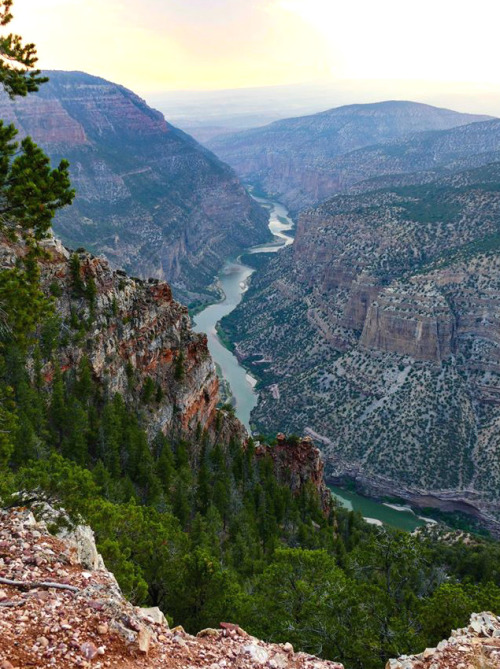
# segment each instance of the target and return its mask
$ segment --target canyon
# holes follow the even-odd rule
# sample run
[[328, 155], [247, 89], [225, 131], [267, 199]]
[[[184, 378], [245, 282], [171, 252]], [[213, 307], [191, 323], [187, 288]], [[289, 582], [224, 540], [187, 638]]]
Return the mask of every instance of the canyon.
[[135, 276], [161, 279], [170, 282], [175, 296], [187, 304], [213, 299], [218, 293], [213, 281], [225, 258], [240, 251], [251, 243], [266, 242], [269, 238], [266, 213], [248, 195], [233, 170], [187, 135], [167, 122], [161, 113], [150, 108], [142, 99], [122, 86], [79, 72], [47, 72], [51, 80], [35, 94], [12, 102], [5, 93], [0, 97], [0, 114], [5, 123], [14, 123], [22, 136], [30, 135], [47, 153], [54, 162], [66, 157], [70, 162], [71, 179], [77, 195], [72, 207], [62, 210], [55, 219], [54, 230], [67, 246], [74, 249], [84, 247], [96, 254], [105, 254], [113, 267], [123, 269]]
[[497, 452], [500, 441], [499, 354], [500, 299], [498, 162], [489, 166], [447, 176], [432, 183], [337, 196], [299, 217], [295, 243], [272, 258], [253, 279], [243, 302], [221, 323], [240, 360], [259, 380], [260, 398], [251, 420], [264, 433], [278, 429], [311, 435], [321, 447], [331, 481], [354, 480], [361, 489], [372, 494], [398, 496], [422, 505], [460, 508], [478, 516], [497, 534], [500, 530], [499, 470]]
[[[439, 157], [425, 146], [426, 161], [419, 160], [419, 144], [438, 143], [450, 153], [454, 148], [467, 160], [473, 155], [499, 149], [498, 139], [489, 137], [489, 117], [455, 112], [418, 103], [402, 101], [387, 101], [378, 103], [339, 107], [321, 113], [278, 121], [263, 127], [217, 137], [207, 142], [207, 146], [235, 169], [242, 179], [283, 203], [294, 213], [346, 190], [354, 184], [386, 173], [390, 174], [436, 168]], [[474, 135], [476, 122], [485, 127], [486, 141], [481, 147], [476, 140], [463, 144], [468, 132]]]
[[[345, 669], [452, 669], [500, 668], [500, 618], [486, 610], [500, 607], [499, 544], [490, 538], [434, 523], [406, 533], [371, 524], [340, 506], [325, 482], [353, 482], [363, 491], [471, 513], [495, 536], [500, 536], [500, 162], [496, 137], [500, 121], [407, 102], [354, 105], [252, 131], [252, 143], [265, 142], [242, 168], [248, 191], [236, 171], [122, 86], [79, 72], [50, 72], [51, 82], [25, 99], [0, 98], [2, 118], [39, 143], [54, 162], [69, 158], [76, 200], [54, 218], [55, 237], [47, 230], [54, 209], [73, 198], [68, 185], [60, 202], [50, 203], [54, 181], [67, 175], [49, 171], [49, 159], [37, 150], [27, 163], [13, 156], [17, 146], [4, 143], [0, 259], [0, 669], [43, 666], [134, 669]], [[253, 373], [259, 402], [242, 423], [210, 352], [215, 331], [237, 365]], [[13, 97], [37, 90], [36, 79], [8, 64], [34, 65], [35, 47], [12, 35], [4, 38], [3, 88]], [[284, 232], [294, 227], [285, 208], [265, 194], [279, 195], [300, 215], [295, 240]], [[236, 277], [233, 294], [223, 295], [228, 271]], [[235, 153], [251, 153], [244, 136]], [[1, 24], [12, 19], [6, 0]], [[191, 324], [190, 312], [209, 318]], [[203, 322], [211, 324], [209, 336], [198, 330]]]

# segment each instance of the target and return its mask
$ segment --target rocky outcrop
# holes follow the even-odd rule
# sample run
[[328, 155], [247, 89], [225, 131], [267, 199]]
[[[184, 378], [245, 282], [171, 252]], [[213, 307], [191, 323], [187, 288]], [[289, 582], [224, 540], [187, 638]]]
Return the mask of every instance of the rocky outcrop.
[[[418, 154], [413, 158], [410, 141], [406, 151], [399, 148], [402, 139], [426, 131], [433, 131], [422, 136], [422, 145], [441, 133], [446, 138], [446, 130], [485, 120], [491, 117], [459, 113], [412, 102], [390, 101], [373, 104], [344, 106], [309, 116], [282, 120], [263, 127], [217, 137], [207, 143], [210, 148], [233, 167], [241, 177], [283, 202], [290, 210], [297, 211], [326, 199], [356, 183], [376, 176], [436, 168], [436, 152], [427, 151], [427, 161]], [[484, 154], [485, 150], [499, 150], [500, 144], [486, 140], [479, 146], [476, 139], [476, 154]], [[442, 160], [447, 160], [454, 148], [464, 156], [463, 139], [456, 142], [448, 141], [448, 154]], [[404, 166], [398, 163], [401, 153], [405, 162]], [[442, 140], [443, 150], [447, 139]], [[365, 153], [362, 147], [370, 147]]]
[[497, 457], [500, 440], [500, 290], [499, 165], [441, 179], [434, 184], [337, 197], [300, 217], [293, 246], [280, 252], [253, 279], [242, 303], [221, 324], [237, 348], [240, 359], [262, 383], [259, 402], [251, 417], [255, 425], [265, 433], [279, 429], [310, 436], [322, 447], [327, 477], [354, 480], [363, 491], [401, 497], [414, 503], [466, 511], [480, 518], [494, 533], [500, 532], [500, 470]]
[[272, 445], [264, 444], [259, 444], [255, 452], [257, 459], [270, 456], [273, 461], [276, 478], [279, 482], [288, 486], [295, 496], [301, 494], [309, 484], [317, 491], [324, 513], [328, 514], [332, 508], [332, 495], [325, 483], [324, 474], [324, 465], [320, 451], [314, 444], [311, 438], [307, 436], [300, 438], [288, 438], [283, 433], [279, 433], [276, 438], [276, 443]]
[[[169, 285], [154, 279], [147, 281], [131, 278], [121, 271], [113, 271], [107, 260], [82, 252], [71, 255], [56, 239], [44, 242], [45, 256], [40, 263], [42, 284], [49, 295], [55, 292], [55, 306], [58, 318], [57, 326], [59, 343], [57, 358], [62, 370], [77, 369], [84, 355], [89, 361], [93, 375], [109, 396], [120, 393], [133, 405], [140, 398], [145, 382], [151, 382], [159, 399], [141, 407], [141, 412], [145, 414], [143, 423], [151, 436], [159, 431], [174, 436], [193, 434], [196, 429], [205, 429], [227, 441], [233, 436], [242, 437], [245, 429], [225, 412], [217, 420], [218, 377], [208, 350], [206, 335], [192, 332], [188, 309], [174, 300]], [[14, 266], [23, 249], [22, 244], [14, 244], [4, 239], [0, 245], [0, 269]], [[54, 372], [53, 363], [47, 358], [41, 372], [47, 383], [51, 382]], [[89, 298], [85, 291], [87, 286], [93, 286], [94, 294]], [[78, 269], [79, 288], [75, 287], [75, 265]]]
[[80, 562], [73, 546], [49, 534], [45, 522], [37, 522], [31, 512], [24, 507], [0, 512], [0, 668], [5, 669], [50, 666], [56, 669], [66, 669], [71, 666], [157, 669], [180, 669], [187, 666], [209, 669], [215, 666], [254, 669], [262, 667], [305, 669], [342, 669], [341, 665], [301, 653], [295, 653], [290, 644], [269, 644], [252, 637], [235, 624], [221, 623], [220, 629], [202, 630], [196, 638], [185, 633], [181, 627], [170, 629], [162, 613], [157, 609], [143, 609], [133, 606], [124, 599], [112, 574], [105, 569], [87, 570]]
[[451, 636], [446, 640], [441, 641], [436, 648], [428, 648], [418, 655], [406, 656], [389, 660], [386, 665], [386, 669], [447, 669], [472, 668], [497, 669], [500, 665], [500, 618], [491, 613], [486, 612], [479, 614], [472, 614], [468, 627], [452, 631]]
[[410, 290], [396, 283], [381, 291], [368, 307], [360, 340], [360, 347], [408, 355], [417, 360], [426, 360], [438, 362], [448, 358], [455, 348], [455, 334], [456, 320], [445, 297], [432, 285], [424, 285], [412, 286]]
[[162, 114], [152, 109], [135, 94], [121, 86], [79, 72], [49, 72], [50, 82], [41, 87], [40, 92], [12, 103], [5, 95], [0, 98], [0, 117], [18, 126], [21, 136], [28, 134], [40, 144], [55, 162], [65, 157], [70, 161], [71, 179], [77, 195], [73, 206], [60, 211], [54, 222], [55, 233], [71, 248], [84, 247], [97, 254], [105, 253], [112, 265], [137, 276], [158, 278], [170, 282], [177, 297], [187, 304], [207, 297], [207, 290], [226, 257], [234, 255], [250, 245], [268, 240], [267, 215], [247, 194], [233, 171], [186, 134], [166, 122]]

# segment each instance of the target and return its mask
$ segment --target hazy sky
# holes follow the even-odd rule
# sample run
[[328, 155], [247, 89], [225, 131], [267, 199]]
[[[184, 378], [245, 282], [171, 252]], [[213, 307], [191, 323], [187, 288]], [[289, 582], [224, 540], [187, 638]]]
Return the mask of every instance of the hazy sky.
[[42, 68], [79, 69], [108, 78], [142, 92], [170, 89], [197, 89], [226, 88], [335, 79], [415, 79], [415, 88], [422, 87], [422, 81], [473, 82], [500, 85], [499, 49], [500, 1], [493, 0], [349, 0], [15, 0], [13, 29], [37, 44]]

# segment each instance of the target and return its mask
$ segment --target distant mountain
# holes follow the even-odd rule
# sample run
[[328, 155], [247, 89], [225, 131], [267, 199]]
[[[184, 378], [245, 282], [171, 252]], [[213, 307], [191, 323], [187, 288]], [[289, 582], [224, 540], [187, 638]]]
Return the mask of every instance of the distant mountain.
[[[441, 131], [481, 121], [490, 120], [491, 117], [460, 113], [414, 102], [389, 101], [380, 103], [344, 106], [313, 115], [282, 120], [263, 127], [215, 138], [207, 144], [217, 155], [234, 167], [240, 177], [281, 200], [289, 207], [296, 211], [319, 202], [344, 189], [345, 181], [341, 157], [364, 147], [391, 142], [424, 131]], [[374, 163], [370, 176], [383, 174], [382, 167]]]
[[342, 191], [353, 192], [363, 192], [384, 187], [431, 182], [446, 175], [483, 166], [500, 160], [500, 120], [496, 119], [484, 122], [477, 122], [444, 131], [419, 133], [403, 139], [364, 148], [339, 157], [330, 163], [331, 174], [337, 174]]
[[422, 505], [440, 504], [443, 508], [479, 511], [498, 532], [500, 528], [500, 467], [498, 456], [500, 436], [500, 162], [471, 171], [450, 175], [433, 183], [336, 197], [300, 216], [294, 245], [278, 253], [254, 278], [242, 303], [221, 323], [243, 362], [260, 380], [261, 394], [251, 419], [264, 434], [279, 428], [289, 432], [308, 433], [321, 443], [329, 476], [354, 478], [366, 491], [402, 497]]
[[77, 193], [74, 205], [60, 212], [53, 227], [65, 244], [74, 247], [84, 246], [96, 253], [104, 253], [115, 267], [121, 267], [136, 275], [166, 279], [171, 283], [177, 297], [186, 302], [202, 299], [224, 259], [248, 246], [268, 239], [267, 215], [246, 193], [234, 171], [190, 137], [165, 121], [164, 117], [129, 90], [100, 78], [77, 72], [47, 72], [51, 79], [37, 94], [13, 103], [4, 96], [0, 99], [0, 117], [14, 123], [43, 147], [54, 161], [66, 156], [70, 160], [72, 181]]

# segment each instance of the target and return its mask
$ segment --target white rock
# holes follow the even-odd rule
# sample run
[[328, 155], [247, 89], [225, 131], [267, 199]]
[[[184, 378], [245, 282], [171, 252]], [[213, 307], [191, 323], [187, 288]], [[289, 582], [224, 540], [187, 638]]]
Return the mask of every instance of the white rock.
[[470, 624], [469, 627], [472, 631], [477, 633], [477, 634], [481, 633], [482, 629], [482, 625], [480, 621], [475, 618], [471, 618]]
[[92, 571], [105, 569], [103, 560], [96, 547], [94, 534], [92, 530], [89, 526], [79, 525], [69, 530], [64, 527], [57, 535], [66, 541], [76, 549], [77, 557], [78, 562], [85, 568]]
[[286, 655], [281, 653], [277, 653], [273, 658], [275, 665], [278, 669], [287, 669], [288, 666], [289, 668], [289, 659]]
[[249, 655], [253, 661], [260, 664], [264, 664], [268, 661], [269, 657], [269, 653], [263, 648], [255, 644], [251, 644], [244, 647], [244, 652]]
[[144, 608], [138, 607], [136, 610], [138, 615], [142, 618], [149, 618], [152, 622], [169, 626], [165, 616], [161, 610], [157, 607]]
[[141, 653], [146, 654], [149, 652], [152, 636], [152, 632], [146, 627], [142, 625], [137, 638], [138, 649]]

